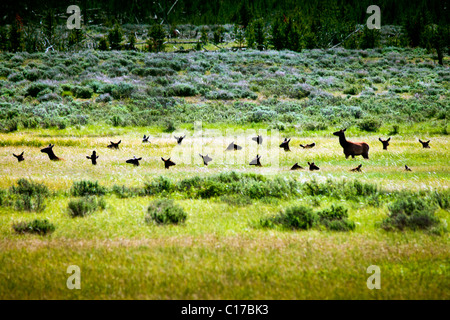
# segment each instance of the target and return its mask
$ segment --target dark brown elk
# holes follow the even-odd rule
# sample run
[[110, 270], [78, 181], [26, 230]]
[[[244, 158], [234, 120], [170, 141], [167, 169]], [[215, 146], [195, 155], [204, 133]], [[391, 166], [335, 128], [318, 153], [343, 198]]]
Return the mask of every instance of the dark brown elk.
[[142, 142], [145, 143], [149, 143], [150, 141], [149, 140], [150, 136], [147, 136], [144, 134]]
[[285, 138], [283, 142], [280, 144], [280, 148], [284, 148], [284, 151], [290, 151], [289, 147], [289, 143], [291, 139], [289, 139]]
[[41, 152], [48, 154], [49, 158], [53, 161], [57, 161], [62, 160], [62, 159], [56, 156], [53, 151], [54, 144], [49, 144], [49, 146], [42, 149], [41, 148]]
[[132, 159], [130, 159], [126, 160], [126, 163], [130, 163], [134, 165], [135, 166], [139, 166], [139, 161], [142, 160], [142, 157], [138, 158], [137, 159], [135, 155]]
[[300, 144], [301, 147], [305, 149], [312, 148], [315, 146], [315, 143], [310, 143], [312, 144], [305, 144], [307, 145]]
[[260, 167], [262, 166], [260, 162], [260, 160], [261, 156], [257, 155], [249, 164], [250, 165], [254, 165]]
[[242, 148], [242, 147], [236, 144], [235, 145], [233, 141], [226, 149], [225, 151], [241, 150]]
[[209, 157], [208, 154], [205, 156], [204, 156], [200, 154], [199, 155], [203, 160], [205, 166], [208, 166], [208, 162], [212, 161], [212, 158]]
[[369, 151], [369, 146], [367, 143], [363, 142], [355, 142], [347, 141], [345, 137], [345, 133], [346, 129], [344, 129], [333, 133], [333, 135], [339, 136], [339, 142], [343, 149], [345, 156], [346, 160], [350, 155], [353, 158], [358, 155], [362, 155], [364, 159], [369, 159], [368, 153]]
[[86, 156], [86, 158], [91, 160], [92, 164], [92, 165], [96, 165], [97, 163], [96, 159], [97, 159], [100, 157], [96, 155], [96, 151], [95, 150], [93, 151], [91, 156]]
[[13, 155], [16, 159], [17, 157], [18, 162], [24, 161], [24, 156], [23, 158], [24, 150], [21, 154], [17, 155], [13, 153]]
[[262, 144], [263, 138], [261, 135], [256, 136], [258, 137], [252, 137], [252, 140], [257, 142], [258, 145], [261, 145]]
[[406, 164], [405, 166], [405, 171], [412, 171]]
[[185, 135], [183, 136], [179, 136], [181, 137], [174, 136], [174, 138], [178, 141], [176, 142], [180, 145], [182, 142], [182, 140], [187, 136]]
[[299, 167], [298, 163], [295, 163], [291, 168], [290, 170], [299, 170], [304, 168], [300, 166]]
[[361, 164], [356, 167], [350, 170], [352, 172], [361, 172], [361, 170], [362, 164]]
[[172, 161], [171, 161], [169, 157], [167, 160], [161, 157], [162, 161], [164, 161], [165, 169], [169, 169], [170, 167], [171, 166], [177, 165]]
[[119, 145], [121, 142], [121, 140], [120, 140], [116, 143], [115, 143], [111, 141], [110, 140], [110, 145], [106, 146], [111, 149], [115, 149], [117, 150], [119, 149]]
[[386, 140], [382, 140], [380, 137], [379, 140], [383, 145], [383, 150], [387, 150], [388, 145], [389, 147], [389, 142], [391, 138], [390, 137]]
[[429, 140], [425, 142], [420, 139], [419, 138], [419, 142], [422, 144], [423, 148], [430, 148], [429, 144], [431, 140]]
[[310, 171], [319, 170], [321, 169], [313, 163], [315, 162], [309, 163], [311, 162], [308, 162], [309, 168]]

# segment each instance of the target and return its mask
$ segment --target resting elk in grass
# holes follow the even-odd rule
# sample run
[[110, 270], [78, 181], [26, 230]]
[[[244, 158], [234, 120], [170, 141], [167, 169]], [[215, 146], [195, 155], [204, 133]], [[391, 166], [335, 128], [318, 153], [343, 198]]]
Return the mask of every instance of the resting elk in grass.
[[205, 156], [204, 156], [200, 154], [199, 155], [203, 160], [204, 165], [207, 166], [208, 166], [208, 162], [212, 161], [212, 158], [209, 157], [208, 154]]
[[291, 168], [290, 170], [299, 170], [304, 168], [302, 167], [299, 165], [297, 164], [299, 163], [295, 163]]
[[179, 136], [181, 137], [174, 136], [174, 137], [177, 141], [177, 142], [179, 146], [182, 142], [182, 140], [187, 136], [185, 135], [183, 136]]
[[252, 140], [257, 142], [258, 145], [261, 145], [262, 144], [263, 138], [261, 135], [256, 136], [258, 137], [252, 137]]
[[62, 159], [56, 156], [53, 151], [54, 144], [49, 144], [49, 146], [42, 149], [41, 148], [41, 152], [48, 154], [49, 158], [53, 161], [57, 161], [62, 160]]
[[305, 144], [307, 145], [300, 144], [301, 147], [305, 149], [312, 148], [315, 146], [315, 143], [310, 143], [312, 144]]
[[352, 172], [361, 172], [361, 170], [362, 164], [361, 164], [356, 167], [350, 170]]
[[383, 145], [383, 150], [387, 150], [388, 145], [389, 147], [389, 142], [391, 138], [390, 137], [386, 140], [382, 140], [380, 137], [379, 140]]
[[164, 163], [165, 169], [169, 169], [171, 165], [172, 166], [177, 165], [172, 161], [171, 161], [169, 157], [167, 160], [161, 157], [162, 161], [164, 161]]
[[149, 140], [150, 136], [147, 136], [144, 134], [142, 142], [145, 143], [149, 143]]
[[362, 155], [364, 159], [369, 159], [368, 153], [369, 151], [369, 146], [367, 143], [363, 142], [355, 142], [347, 141], [345, 137], [345, 133], [346, 129], [344, 129], [333, 133], [333, 135], [335, 135], [339, 137], [339, 142], [343, 149], [345, 156], [346, 160], [350, 155], [353, 158], [358, 155]]
[[311, 162], [308, 162], [309, 168], [310, 171], [319, 170], [321, 169], [313, 163], [315, 162], [309, 163]]
[[110, 140], [110, 145], [106, 146], [111, 149], [115, 149], [117, 150], [119, 149], [119, 145], [121, 142], [121, 140], [120, 140], [116, 143], [115, 143], [111, 141]]
[[100, 157], [96, 155], [96, 151], [95, 150], [93, 151], [91, 156], [86, 156], [86, 158], [91, 160], [92, 164], [92, 165], [96, 165], [97, 163], [96, 159], [97, 159]]
[[135, 155], [132, 159], [130, 159], [126, 160], [126, 163], [129, 163], [134, 165], [135, 166], [139, 166], [139, 161], [142, 160], [142, 157], [138, 158], [137, 159]]
[[226, 149], [225, 151], [241, 150], [242, 148], [242, 147], [236, 144], [235, 145], [233, 141]]
[[24, 161], [24, 156], [23, 158], [24, 150], [21, 154], [17, 155], [13, 153], [13, 155], [16, 159], [17, 157], [18, 162]]
[[422, 144], [423, 148], [430, 148], [429, 144], [431, 140], [429, 140], [425, 142], [420, 139], [419, 138], [419, 142]]
[[285, 138], [283, 142], [280, 144], [280, 148], [284, 148], [284, 151], [290, 151], [289, 144], [289, 143], [291, 139], [289, 139]]
[[260, 162], [260, 160], [261, 156], [257, 155], [249, 164], [250, 165], [254, 165], [260, 167], [262, 166]]

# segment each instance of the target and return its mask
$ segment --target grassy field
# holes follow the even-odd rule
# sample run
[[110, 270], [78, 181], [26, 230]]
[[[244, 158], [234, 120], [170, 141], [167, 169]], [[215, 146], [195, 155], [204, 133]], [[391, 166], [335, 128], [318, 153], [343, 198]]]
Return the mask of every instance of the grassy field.
[[[449, 299], [449, 233], [439, 235], [420, 231], [387, 232], [378, 226], [387, 215], [392, 193], [407, 190], [425, 198], [434, 190], [449, 191], [449, 140], [447, 136], [433, 136], [430, 149], [423, 149], [414, 134], [394, 135], [387, 151], [383, 151], [377, 134], [355, 135], [350, 128], [348, 140], [365, 140], [370, 146], [370, 159], [345, 159], [337, 138], [327, 131], [313, 137], [291, 132], [291, 152], [286, 153], [277, 146], [283, 138], [274, 131], [268, 133], [260, 150], [250, 138], [253, 128], [245, 127], [234, 136], [218, 135], [204, 129], [204, 137], [195, 137], [193, 131], [183, 130], [187, 135], [181, 146], [177, 146], [174, 138], [153, 128], [87, 127], [78, 129], [33, 129], [1, 135], [0, 164], [1, 189], [7, 190], [21, 177], [44, 183], [53, 194], [45, 200], [46, 208], [41, 212], [26, 212], [7, 206], [0, 207], [0, 299], [305, 299]], [[91, 180], [111, 189], [114, 185], [140, 188], [164, 175], [173, 182], [195, 176], [206, 177], [229, 171], [259, 173], [271, 180], [277, 177], [301, 182], [334, 180], [359, 181], [376, 185], [384, 192], [377, 205], [369, 202], [367, 198], [339, 199], [326, 194], [315, 196], [300, 192], [296, 196], [255, 198], [244, 204], [235, 204], [220, 197], [198, 198], [179, 192], [149, 196], [134, 196], [122, 198], [111, 192], [105, 195], [106, 207], [85, 217], [71, 218], [68, 214], [67, 203], [74, 198], [69, 191], [74, 181]], [[318, 229], [295, 231], [282, 228], [268, 229], [258, 227], [258, 220], [274, 215], [290, 206], [302, 204], [318, 210], [337, 203], [344, 205], [356, 227], [354, 231], [340, 232]], [[147, 225], [144, 218], [150, 201], [159, 197], [171, 197], [184, 209], [188, 216], [185, 224], [177, 226]], [[35, 218], [49, 219], [57, 228], [48, 236], [15, 234], [11, 224], [18, 221], [29, 221]], [[68, 265], [78, 265], [81, 270], [81, 290], [69, 290], [66, 286]], [[367, 269], [372, 264], [381, 268], [381, 290], [369, 290], [366, 285]], [[52, 163], [39, 149], [53, 142], [55, 154], [66, 160]], [[307, 161], [313, 161], [322, 169], [317, 172], [288, 170], [296, 162], [307, 168]], [[208, 167], [204, 167], [195, 149], [199, 146], [214, 159]], [[245, 148], [227, 155], [224, 148], [233, 140]], [[446, 227], [449, 219], [449, 210], [439, 209], [435, 213]], [[177, 166], [165, 170], [160, 157], [171, 156]], [[247, 164], [260, 151], [263, 167], [256, 168]], [[86, 157], [95, 149], [100, 157], [97, 166], [92, 166]], [[144, 158], [138, 168], [124, 162], [134, 155]], [[106, 148], [108, 142], [122, 139], [119, 151]], [[24, 151], [25, 161], [18, 163], [12, 154]], [[151, 133], [150, 144], [143, 144], [140, 139], [144, 133]], [[317, 147], [303, 150], [298, 144], [314, 142]], [[348, 172], [359, 163], [363, 164], [361, 173]], [[404, 172], [405, 163], [412, 168], [412, 172]]]

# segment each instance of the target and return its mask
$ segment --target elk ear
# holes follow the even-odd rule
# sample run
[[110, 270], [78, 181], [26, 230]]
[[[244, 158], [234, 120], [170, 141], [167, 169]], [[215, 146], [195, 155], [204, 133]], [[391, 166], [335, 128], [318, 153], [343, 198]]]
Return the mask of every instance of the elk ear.
[[386, 140], [389, 141], [390, 141], [391, 137], [390, 137]]
[[383, 142], [381, 138], [378, 139], [380, 140], [378, 141]]
[[120, 144], [121, 142], [121, 140], [118, 140], [120, 141], [116, 144]]
[[424, 143], [420, 140], [422, 139], [417, 140], [421, 143]]
[[347, 128], [346, 128], [341, 131], [345, 132]]
[[428, 140], [426, 143], [428, 144], [431, 140]]
[[163, 157], [161, 157], [162, 161], [164, 161], [165, 163], [166, 159], [165, 161]]

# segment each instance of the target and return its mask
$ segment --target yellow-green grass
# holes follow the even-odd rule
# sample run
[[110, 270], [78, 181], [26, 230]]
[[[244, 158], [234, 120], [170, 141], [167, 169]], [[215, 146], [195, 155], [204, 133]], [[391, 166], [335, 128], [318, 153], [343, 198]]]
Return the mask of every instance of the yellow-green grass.
[[[189, 145], [195, 139], [190, 131], [180, 147], [171, 134], [164, 134], [153, 128], [82, 128], [82, 135], [72, 128], [61, 130], [32, 130], [0, 135], [0, 188], [8, 188], [21, 177], [44, 183], [58, 194], [45, 200], [46, 209], [39, 213], [17, 211], [10, 207], [0, 207], [0, 299], [233, 299], [449, 299], [449, 234], [439, 236], [418, 231], [386, 232], [377, 225], [388, 215], [387, 206], [373, 207], [361, 202], [336, 200], [323, 196], [270, 200], [253, 200], [251, 205], [235, 207], [216, 199], [189, 199], [177, 194], [171, 195], [189, 216], [184, 225], [163, 227], [144, 223], [147, 207], [153, 197], [118, 198], [113, 195], [105, 196], [107, 207], [82, 218], [70, 218], [66, 206], [72, 197], [67, 192], [74, 181], [88, 179], [109, 187], [115, 185], [140, 186], [160, 175], [176, 180], [197, 175], [203, 176], [230, 171], [261, 173], [268, 176], [294, 177], [299, 180], [354, 179], [374, 183], [387, 190], [443, 190], [449, 187], [449, 137], [433, 136], [430, 149], [423, 149], [414, 135], [393, 136], [388, 151], [383, 151], [377, 135], [350, 134], [348, 140], [365, 141], [370, 145], [370, 159], [345, 159], [337, 138], [329, 133], [314, 138], [291, 135], [291, 152], [285, 153], [278, 146], [283, 136], [264, 138], [269, 150], [258, 149], [255, 142], [247, 139], [251, 132], [240, 133], [234, 138], [215, 138], [208, 135], [202, 143], [214, 161], [205, 168], [196, 152], [192, 156], [192, 164], [179, 163], [183, 155], [190, 152]], [[256, 227], [259, 219], [270, 216], [291, 205], [308, 205], [317, 210], [338, 202], [349, 208], [349, 219], [356, 223], [355, 231], [342, 233], [323, 230], [295, 231], [279, 229], [263, 229]], [[35, 218], [48, 219], [56, 226], [55, 232], [46, 236], [16, 235], [11, 227], [14, 222], [29, 221]], [[81, 290], [69, 290], [66, 286], [68, 265], [78, 265], [81, 270]], [[381, 290], [369, 290], [366, 285], [367, 269], [372, 264], [381, 268]], [[225, 147], [233, 140], [246, 148], [231, 154], [236, 156], [236, 164], [225, 164]], [[322, 169], [318, 172], [303, 171], [293, 172], [288, 169], [296, 162], [305, 167], [307, 161], [313, 161]], [[54, 152], [66, 161], [52, 162], [39, 149], [51, 142], [55, 143]], [[256, 168], [247, 164], [260, 151], [262, 166], [279, 157], [279, 166]], [[177, 166], [165, 170], [159, 157], [171, 155]], [[97, 166], [92, 166], [86, 157], [95, 149], [100, 156]], [[144, 158], [138, 168], [124, 162], [134, 155]], [[445, 226], [449, 220], [449, 211], [439, 209], [436, 213]], [[108, 142], [122, 139], [119, 151], [106, 148]], [[10, 154], [25, 151], [25, 161], [20, 163]], [[141, 144], [142, 134], [151, 132], [151, 144]], [[314, 149], [302, 149], [298, 144], [316, 142]], [[359, 163], [363, 164], [362, 173], [348, 172]], [[406, 163], [414, 170], [408, 173], [402, 169]]]

